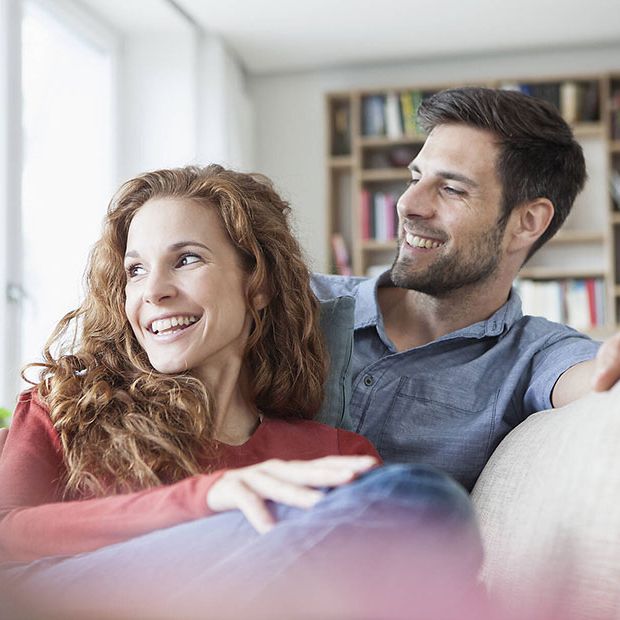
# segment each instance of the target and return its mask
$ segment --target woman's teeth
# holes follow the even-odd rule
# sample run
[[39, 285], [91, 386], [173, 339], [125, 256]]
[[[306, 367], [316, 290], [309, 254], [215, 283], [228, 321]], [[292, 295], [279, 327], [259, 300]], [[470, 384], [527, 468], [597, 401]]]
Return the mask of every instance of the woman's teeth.
[[194, 323], [199, 319], [195, 316], [179, 316], [175, 317], [170, 317], [153, 321], [149, 330], [156, 334], [160, 334], [167, 331], [173, 330], [179, 327], [182, 329]]

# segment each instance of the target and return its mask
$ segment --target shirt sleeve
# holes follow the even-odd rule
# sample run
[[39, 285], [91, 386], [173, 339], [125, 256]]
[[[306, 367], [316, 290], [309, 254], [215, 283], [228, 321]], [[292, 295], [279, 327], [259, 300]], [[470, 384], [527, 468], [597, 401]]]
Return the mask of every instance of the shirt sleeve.
[[355, 433], [341, 429], [336, 429], [338, 434], [338, 440], [339, 454], [344, 455], [367, 455], [375, 457], [379, 463], [382, 463], [382, 459], [372, 443], [367, 438]]
[[47, 556], [70, 555], [93, 550], [147, 533], [212, 514], [206, 503], [206, 495], [225, 470], [208, 474], [193, 476], [173, 484], [137, 492], [76, 501], [62, 501], [64, 467], [59, 439], [45, 408], [28, 394], [21, 398], [14, 415], [8, 438], [0, 460], [0, 561], [29, 561]]
[[525, 410], [529, 412], [536, 412], [553, 408], [551, 400], [553, 389], [561, 375], [569, 369], [577, 364], [594, 358], [601, 344], [570, 328], [562, 325], [562, 330], [555, 333], [549, 338], [545, 345], [534, 357], [532, 361], [532, 379], [524, 397]]

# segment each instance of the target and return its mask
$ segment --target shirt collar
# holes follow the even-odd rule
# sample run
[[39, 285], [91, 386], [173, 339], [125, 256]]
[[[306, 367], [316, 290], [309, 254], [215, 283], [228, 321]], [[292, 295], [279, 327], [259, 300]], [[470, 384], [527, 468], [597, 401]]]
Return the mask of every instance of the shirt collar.
[[[446, 335], [441, 338], [441, 340], [457, 336], [479, 338], [497, 336], [507, 330], [523, 316], [521, 302], [514, 286], [507, 301], [489, 318]], [[356, 292], [356, 299], [354, 329], [359, 329], [371, 326], [378, 326], [382, 329], [383, 323], [377, 300], [377, 290], [379, 286], [391, 285], [390, 274], [389, 270], [376, 277], [362, 281]]]

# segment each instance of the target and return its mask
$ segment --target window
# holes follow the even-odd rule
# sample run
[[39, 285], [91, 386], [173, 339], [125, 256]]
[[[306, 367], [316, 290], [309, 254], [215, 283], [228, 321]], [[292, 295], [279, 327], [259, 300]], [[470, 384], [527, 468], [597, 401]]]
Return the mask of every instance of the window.
[[[70, 309], [76, 307], [80, 299], [82, 274], [90, 248], [99, 235], [100, 226], [115, 179], [114, 162], [114, 86], [115, 46], [113, 38], [103, 36], [85, 16], [77, 14], [62, 3], [27, 0], [22, 3], [21, 40], [22, 74], [22, 173], [20, 213], [15, 226], [18, 236], [18, 260], [8, 265], [9, 277], [20, 297], [19, 325], [13, 325], [18, 340], [7, 370], [15, 375], [24, 364], [40, 359], [42, 349], [55, 324]], [[12, 384], [15, 392], [23, 388], [15, 377]]]

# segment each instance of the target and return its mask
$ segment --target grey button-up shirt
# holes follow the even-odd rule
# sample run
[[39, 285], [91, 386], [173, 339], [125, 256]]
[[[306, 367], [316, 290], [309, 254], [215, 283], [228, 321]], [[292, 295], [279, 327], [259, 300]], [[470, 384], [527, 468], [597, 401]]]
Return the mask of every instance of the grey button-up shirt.
[[389, 274], [372, 279], [319, 275], [313, 276], [313, 289], [321, 300], [347, 295], [356, 299], [350, 413], [354, 428], [373, 442], [386, 462], [425, 462], [448, 472], [470, 491], [494, 449], [508, 432], [532, 413], [551, 408], [551, 392], [559, 376], [574, 364], [593, 358], [600, 344], [568, 327], [536, 317], [522, 315], [520, 298], [513, 289], [508, 301], [488, 319], [451, 333], [425, 345], [398, 352], [385, 332], [376, 292], [378, 286], [389, 285]]

